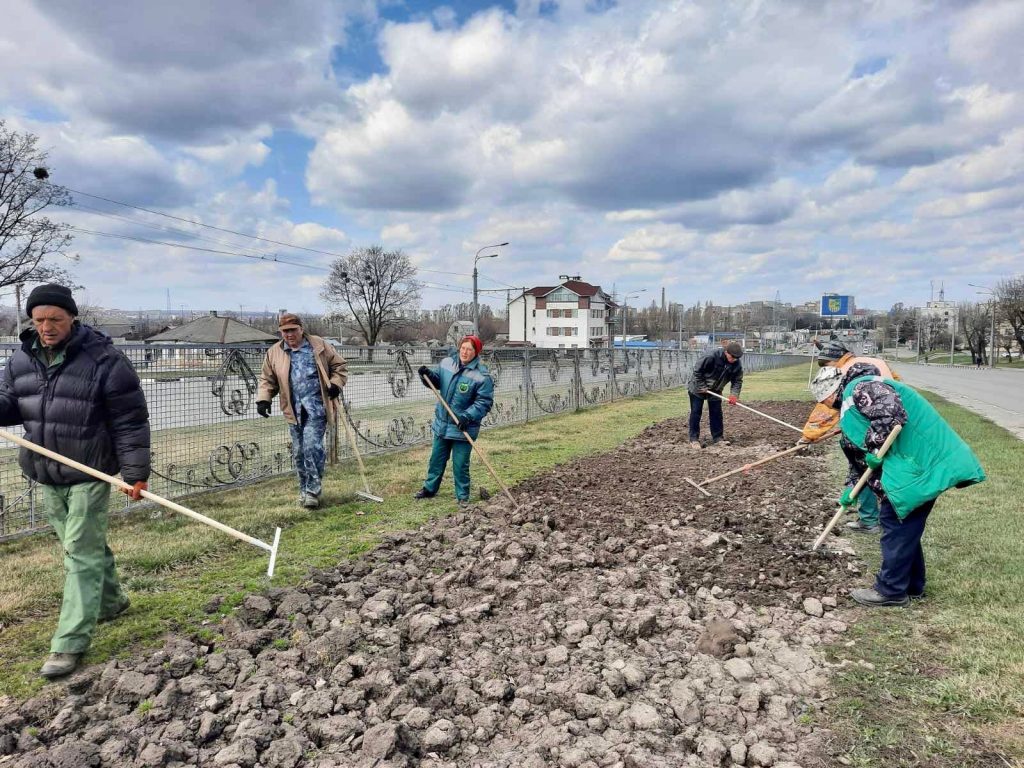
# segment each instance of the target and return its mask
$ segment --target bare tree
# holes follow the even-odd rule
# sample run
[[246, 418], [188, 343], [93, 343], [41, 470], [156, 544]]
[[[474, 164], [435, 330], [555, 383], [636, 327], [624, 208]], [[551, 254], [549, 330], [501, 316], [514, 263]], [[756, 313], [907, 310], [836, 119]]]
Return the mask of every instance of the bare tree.
[[995, 288], [995, 298], [997, 302], [997, 315], [1010, 326], [1012, 335], [1018, 346], [1018, 353], [1024, 357], [1024, 276], [1018, 276], [999, 281]]
[[386, 252], [382, 246], [374, 246], [355, 250], [347, 256], [334, 261], [321, 295], [325, 301], [346, 306], [369, 346], [376, 345], [383, 329], [403, 324], [405, 320], [400, 313], [416, 308], [419, 300], [418, 284], [415, 280], [416, 270], [407, 255], [398, 250]]
[[29, 282], [56, 282], [71, 284], [65, 270], [48, 262], [49, 257], [61, 255], [74, 258], [66, 253], [72, 241], [69, 225], [53, 221], [40, 214], [48, 207], [70, 205], [72, 201], [66, 189], [49, 183], [46, 167], [47, 154], [38, 148], [38, 138], [30, 133], [21, 133], [11, 130], [0, 119], [0, 287]]
[[959, 303], [958, 312], [958, 323], [960, 332], [965, 336], [973, 360], [984, 360], [989, 342], [990, 326], [990, 315], [987, 305], [969, 302]]

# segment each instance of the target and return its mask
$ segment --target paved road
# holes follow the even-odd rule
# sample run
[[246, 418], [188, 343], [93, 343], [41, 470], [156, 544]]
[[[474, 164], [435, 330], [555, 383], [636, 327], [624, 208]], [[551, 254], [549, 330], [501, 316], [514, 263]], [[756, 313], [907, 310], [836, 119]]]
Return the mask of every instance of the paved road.
[[1021, 395], [1024, 390], [1024, 369], [994, 369], [952, 368], [911, 364], [907, 362], [899, 362], [897, 372], [911, 386], [929, 390], [953, 402], [990, 419], [1008, 430], [1019, 438], [1024, 440], [1024, 399]]

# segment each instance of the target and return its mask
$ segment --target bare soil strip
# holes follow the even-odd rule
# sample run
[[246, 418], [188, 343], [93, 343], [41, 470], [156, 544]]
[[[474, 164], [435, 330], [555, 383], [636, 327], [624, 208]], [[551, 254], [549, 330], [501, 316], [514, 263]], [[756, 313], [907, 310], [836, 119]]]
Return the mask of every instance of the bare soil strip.
[[[217, 641], [171, 636], [161, 651], [84, 670], [32, 700], [0, 706], [0, 764], [61, 768], [65, 766], [356, 766], [605, 767], [741, 765], [792, 768], [835, 764], [826, 754], [831, 735], [812, 726], [829, 695], [829, 666], [819, 648], [846, 630], [845, 590], [861, 577], [861, 565], [848, 549], [810, 555], [807, 547], [833, 510], [835, 490], [817, 448], [721, 481], [707, 499], [682, 478], [701, 480], [793, 445], [793, 432], [739, 409], [726, 409], [728, 446], [691, 450], [683, 418], [659, 423], [611, 453], [570, 462], [513, 489], [524, 510], [513, 516], [500, 498], [411, 532], [391, 536], [373, 552], [315, 574], [301, 587], [251, 596], [222, 622]], [[756, 407], [798, 425], [808, 405], [775, 402]]]

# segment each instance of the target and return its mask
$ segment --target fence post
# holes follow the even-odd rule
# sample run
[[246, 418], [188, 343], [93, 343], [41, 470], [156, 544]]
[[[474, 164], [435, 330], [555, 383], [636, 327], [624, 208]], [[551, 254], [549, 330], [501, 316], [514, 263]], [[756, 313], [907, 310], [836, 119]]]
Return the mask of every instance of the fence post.
[[583, 388], [580, 359], [580, 350], [577, 349], [573, 351], [573, 368], [572, 395], [574, 402], [574, 410], [578, 412], [582, 409], [582, 386]]
[[609, 378], [611, 385], [611, 392], [610, 401], [613, 402], [616, 400], [617, 390], [615, 352], [614, 347], [610, 347], [608, 354], [608, 366]]
[[531, 365], [531, 353], [529, 348], [523, 348], [523, 374], [525, 394], [524, 399], [525, 403], [524, 414], [524, 421], [529, 423], [533, 387]]

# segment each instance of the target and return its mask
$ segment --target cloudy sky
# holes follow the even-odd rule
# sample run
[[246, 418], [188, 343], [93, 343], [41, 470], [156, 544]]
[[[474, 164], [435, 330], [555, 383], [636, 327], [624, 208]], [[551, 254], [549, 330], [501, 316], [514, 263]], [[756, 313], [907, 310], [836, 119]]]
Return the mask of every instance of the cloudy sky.
[[[74, 243], [81, 260], [71, 268], [93, 304], [130, 309], [172, 307], [320, 310], [319, 288], [331, 257], [371, 243], [405, 250], [422, 270], [425, 307], [470, 299], [473, 255], [481, 247], [508, 240], [498, 258], [481, 261], [481, 288], [550, 284], [566, 272], [615, 289], [691, 303], [710, 299], [723, 304], [775, 297], [798, 303], [829, 291], [855, 294], [858, 305], [881, 308], [928, 299], [930, 281], [944, 282], [948, 299], [979, 299], [966, 282], [987, 284], [1024, 270], [1024, 2], [728, 0], [510, 0], [503, 2], [400, 0], [179, 0], [176, 4], [151, 0], [6, 0], [0, 39], [0, 114], [11, 128], [35, 132], [50, 153], [53, 180], [78, 191], [79, 208], [59, 214], [81, 230]], [[99, 200], [105, 198], [295, 246], [256, 241]], [[113, 234], [231, 252], [217, 254], [117, 238]], [[233, 254], [277, 257], [306, 265], [274, 264]], [[487, 298], [503, 307], [504, 292]]]

